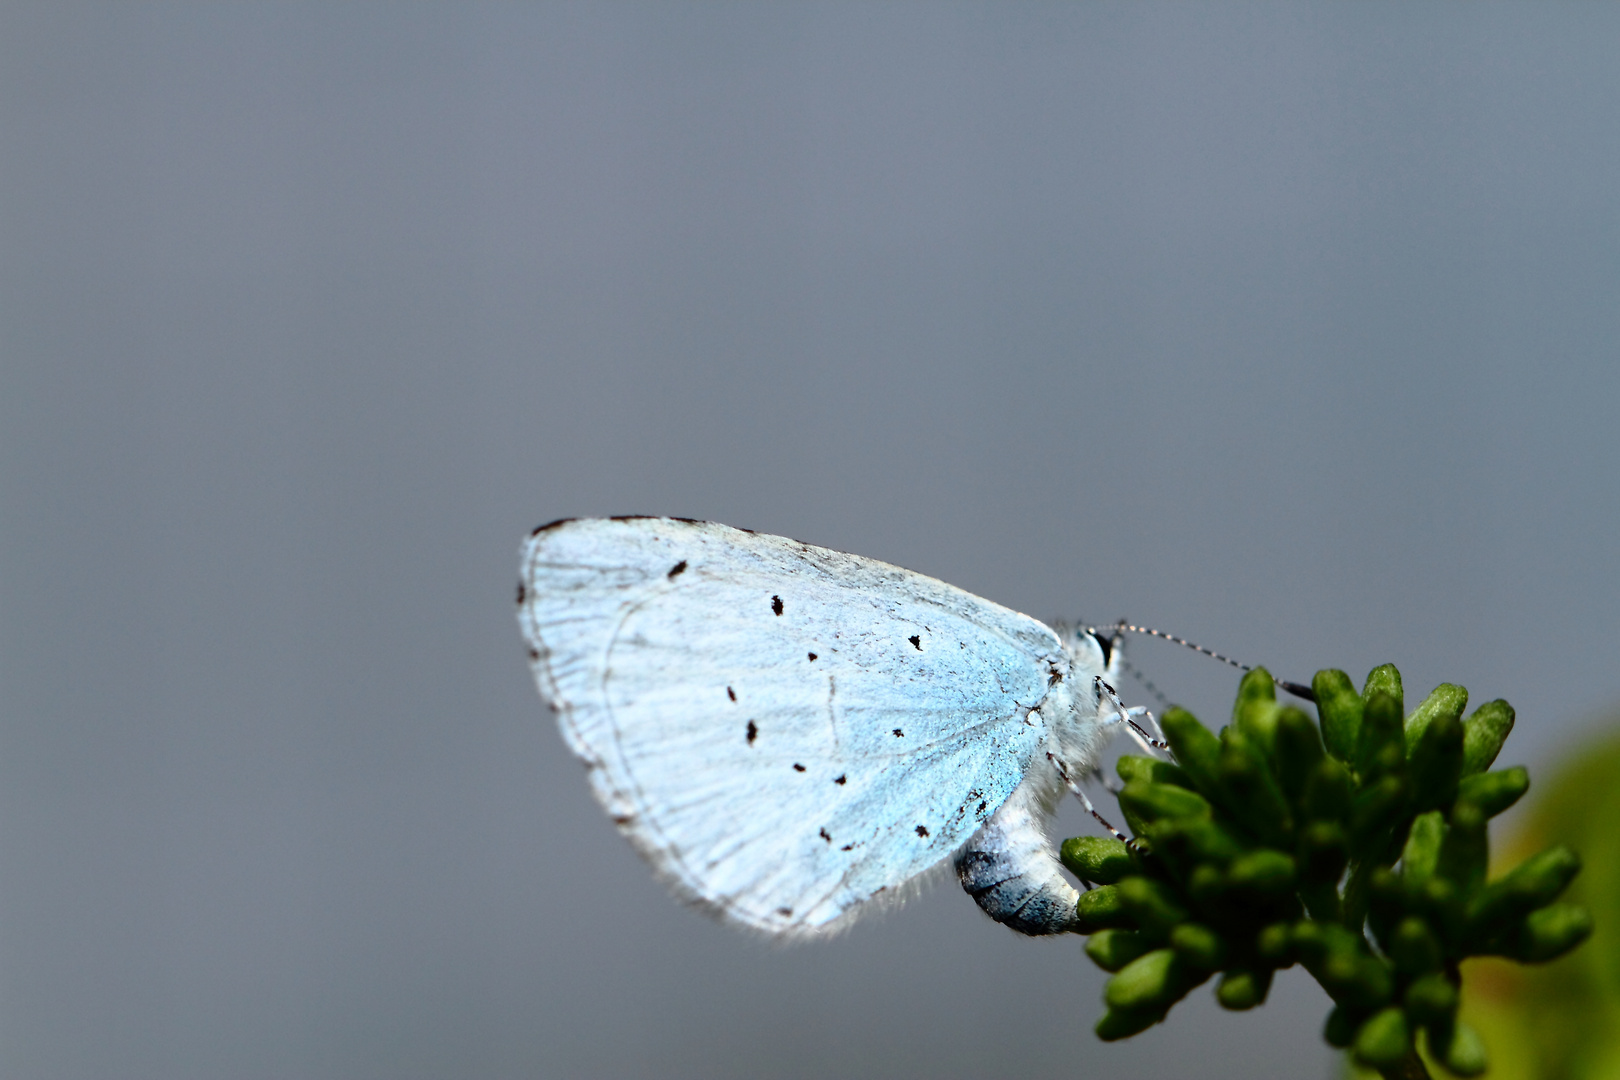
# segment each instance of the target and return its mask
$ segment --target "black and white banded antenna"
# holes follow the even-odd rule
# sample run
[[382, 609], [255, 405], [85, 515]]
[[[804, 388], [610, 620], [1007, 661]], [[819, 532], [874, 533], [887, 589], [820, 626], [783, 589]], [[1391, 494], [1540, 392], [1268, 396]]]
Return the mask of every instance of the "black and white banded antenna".
[[[1175, 635], [1154, 629], [1130, 624], [1122, 620], [1107, 628], [1120, 632], [1135, 633], [1158, 638], [1186, 647], [1244, 672], [1252, 671], [1253, 667]], [[1314, 703], [1316, 698], [1311, 686], [1277, 678], [1272, 675], [1272, 680], [1277, 687], [1298, 698]]]

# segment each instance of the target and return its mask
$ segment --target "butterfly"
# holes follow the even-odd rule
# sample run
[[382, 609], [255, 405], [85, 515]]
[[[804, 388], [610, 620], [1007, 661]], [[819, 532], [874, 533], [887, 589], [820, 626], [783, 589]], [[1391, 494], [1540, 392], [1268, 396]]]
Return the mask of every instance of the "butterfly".
[[1035, 935], [1073, 930], [1078, 893], [1063, 875], [1045, 826], [1061, 794], [1091, 770], [1117, 724], [1145, 711], [1124, 709], [1108, 684], [1118, 665], [1117, 638], [1089, 630], [1053, 628], [936, 579], [873, 559], [714, 523], [660, 517], [559, 520], [534, 530], [523, 546], [517, 615], [541, 696], [556, 711], [565, 740], [586, 766], [595, 796], [621, 831], [679, 896], [722, 919], [776, 937], [807, 937], [834, 931], [949, 865], [987, 914], [1016, 930]]

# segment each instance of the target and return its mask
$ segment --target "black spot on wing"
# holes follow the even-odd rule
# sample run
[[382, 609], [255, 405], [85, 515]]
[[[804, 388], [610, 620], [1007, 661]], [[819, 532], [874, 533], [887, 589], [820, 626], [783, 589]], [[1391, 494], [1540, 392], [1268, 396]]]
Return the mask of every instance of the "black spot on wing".
[[793, 910], [791, 907], [780, 907], [776, 910], [778, 914], [784, 917], [791, 917]]
[[820, 837], [830, 844], [832, 841], [831, 837], [824, 827], [818, 830]]
[[746, 741], [750, 746], [754, 743], [758, 735], [758, 729], [754, 721], [750, 720], [747, 724], [746, 729]]
[[669, 580], [673, 580], [687, 569], [688, 565], [687, 560], [681, 560], [668, 572], [667, 576]]
[[517, 583], [516, 592], [516, 601], [518, 605], [522, 605], [526, 598], [526, 590], [525, 585], [521, 580]]
[[536, 662], [540, 659], [540, 654], [538, 650], [532, 647], [530, 647], [527, 651], [530, 660]]
[[893, 728], [892, 731], [893, 735], [898, 738], [904, 735], [902, 728]]
[[852, 850], [854, 844], [847, 844], [840, 847], [840, 851], [844, 851], [846, 852]]
[[737, 697], [733, 688], [729, 686], [726, 689], [730, 701], [735, 702]]
[[812, 662], [818, 659], [818, 654], [814, 652], [808, 652], [808, 660]]
[[925, 826], [921, 825], [917, 825], [914, 830], [918, 836], [922, 838], [926, 838], [929, 836], [929, 832]]
[[847, 780], [846, 774], [841, 774], [833, 780], [834, 783], [841, 786], [846, 784]]
[[983, 816], [987, 805], [985, 801], [980, 801], [976, 809], [976, 815]]
[[806, 771], [806, 767], [799, 763], [794, 763], [792, 767], [796, 772], [802, 773]]
[[921, 651], [920, 639], [920, 635], [911, 635], [908, 639], [913, 646], [919, 651]]
[[775, 615], [780, 616], [783, 614], [784, 608], [783, 602], [779, 596], [773, 594], [771, 607]]

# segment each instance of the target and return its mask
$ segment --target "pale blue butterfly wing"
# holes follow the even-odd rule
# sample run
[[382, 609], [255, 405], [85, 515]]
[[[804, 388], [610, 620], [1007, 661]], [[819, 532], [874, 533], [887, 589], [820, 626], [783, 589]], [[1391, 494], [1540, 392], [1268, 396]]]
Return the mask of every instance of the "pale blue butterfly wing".
[[541, 693], [556, 709], [569, 746], [587, 763], [597, 797], [634, 844], [682, 894], [724, 917], [773, 934], [815, 933], [947, 859], [997, 811], [1043, 753], [1046, 730], [1034, 708], [1069, 671], [1070, 660], [1054, 631], [1036, 621], [928, 577], [870, 559], [710, 523], [637, 518], [566, 521], [537, 530], [524, 546], [519, 615]]

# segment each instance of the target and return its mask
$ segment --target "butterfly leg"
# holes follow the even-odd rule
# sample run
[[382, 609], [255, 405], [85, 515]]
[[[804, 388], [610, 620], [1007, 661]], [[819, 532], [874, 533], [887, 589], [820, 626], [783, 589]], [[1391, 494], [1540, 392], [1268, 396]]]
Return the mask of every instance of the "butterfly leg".
[[1071, 792], [1079, 799], [1086, 810], [1103, 828], [1133, 851], [1138, 850], [1138, 846], [1132, 838], [1128, 837], [1114, 827], [1097, 811], [1082, 788], [1075, 782], [1062, 762], [1053, 755], [1047, 755], [1057, 769], [1062, 779]]
[[1151, 712], [1142, 706], [1126, 708], [1114, 688], [1097, 675], [1094, 684], [1099, 697], [1105, 697], [1115, 706], [1116, 714], [1113, 719], [1102, 721], [1106, 723], [1126, 723], [1129, 735], [1150, 754], [1155, 750], [1171, 752], [1168, 744], [1152, 735], [1137, 722], [1140, 717], [1157, 727]]

